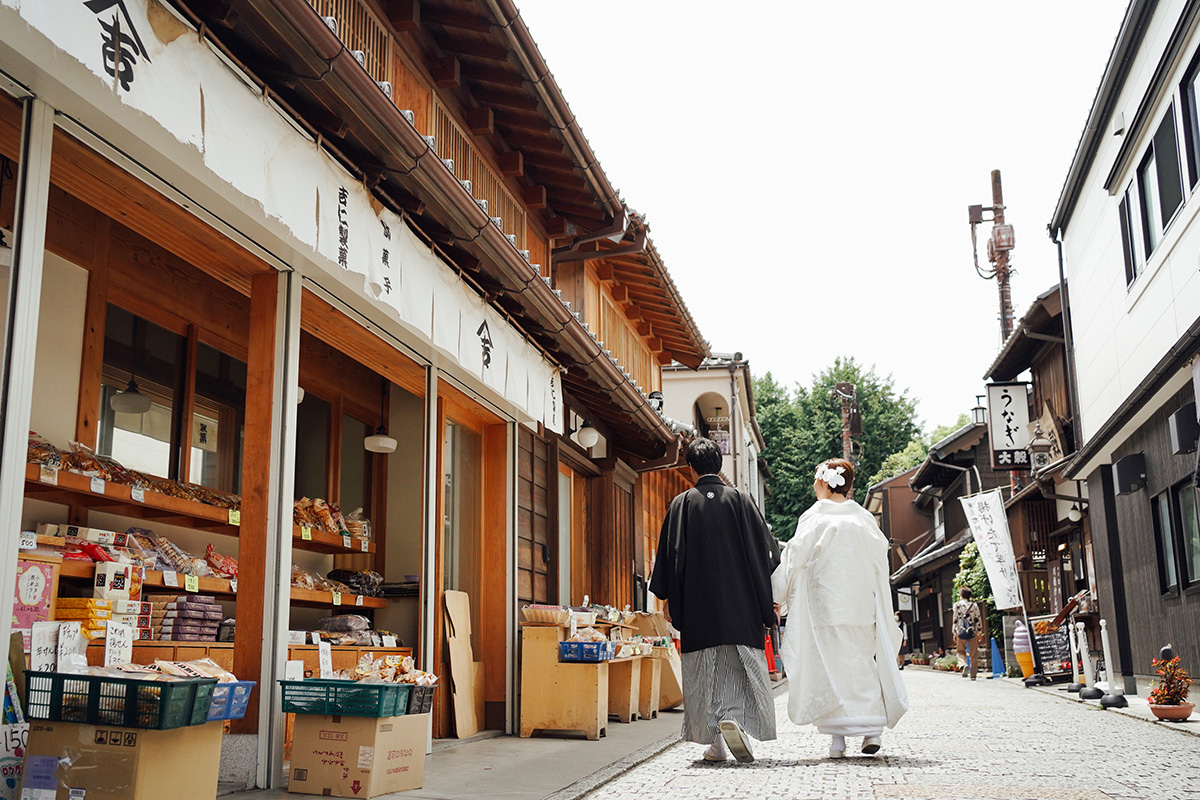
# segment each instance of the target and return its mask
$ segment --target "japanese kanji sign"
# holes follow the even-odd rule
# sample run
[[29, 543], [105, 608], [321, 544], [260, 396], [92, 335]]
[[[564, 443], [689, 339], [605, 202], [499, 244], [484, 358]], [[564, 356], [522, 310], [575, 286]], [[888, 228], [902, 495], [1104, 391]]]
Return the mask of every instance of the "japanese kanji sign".
[[1027, 390], [1028, 384], [1023, 382], [989, 384], [987, 388], [989, 429], [992, 468], [996, 469], [1015, 470], [1028, 470], [1030, 466], [1030, 457], [1027, 449], [1030, 441]]
[[991, 491], [960, 499], [990, 582], [997, 609], [1003, 610], [1022, 606], [1019, 582], [1006, 514], [1000, 488]]

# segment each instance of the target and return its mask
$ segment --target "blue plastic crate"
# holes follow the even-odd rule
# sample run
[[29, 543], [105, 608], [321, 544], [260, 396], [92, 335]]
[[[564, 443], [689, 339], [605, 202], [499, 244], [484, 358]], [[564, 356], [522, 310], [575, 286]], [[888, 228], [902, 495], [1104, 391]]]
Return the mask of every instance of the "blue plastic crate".
[[253, 688], [257, 683], [254, 681], [236, 681], [238, 682], [218, 683], [214, 689], [208, 716], [208, 721], [242, 719], [245, 714]]
[[613, 659], [615, 652], [615, 643], [610, 641], [604, 642], [560, 642], [560, 661], [567, 662], [596, 662]]

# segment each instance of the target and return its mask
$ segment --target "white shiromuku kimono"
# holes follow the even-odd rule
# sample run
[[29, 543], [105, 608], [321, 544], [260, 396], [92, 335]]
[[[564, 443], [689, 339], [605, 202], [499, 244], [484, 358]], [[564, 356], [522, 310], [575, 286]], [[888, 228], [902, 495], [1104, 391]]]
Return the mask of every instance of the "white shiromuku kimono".
[[796, 725], [816, 724], [820, 733], [847, 736], [878, 736], [885, 727], [893, 728], [908, 707], [908, 698], [895, 659], [902, 637], [894, 619], [888, 572], [888, 544], [871, 514], [854, 501], [819, 500], [800, 517], [794, 537], [786, 545], [772, 579], [774, 601], [787, 606], [787, 623], [780, 650], [789, 682], [789, 717]]

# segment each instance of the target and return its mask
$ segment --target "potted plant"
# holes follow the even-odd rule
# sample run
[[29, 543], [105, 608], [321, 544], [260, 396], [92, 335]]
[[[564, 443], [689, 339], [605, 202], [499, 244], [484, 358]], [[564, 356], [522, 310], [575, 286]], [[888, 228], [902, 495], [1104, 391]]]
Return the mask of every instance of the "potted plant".
[[1177, 655], [1169, 658], [1153, 659], [1152, 664], [1160, 679], [1152, 689], [1148, 699], [1151, 710], [1157, 718], [1164, 720], [1181, 721], [1187, 720], [1194, 708], [1194, 704], [1186, 701], [1192, 680], [1189, 675], [1180, 665], [1180, 659]]

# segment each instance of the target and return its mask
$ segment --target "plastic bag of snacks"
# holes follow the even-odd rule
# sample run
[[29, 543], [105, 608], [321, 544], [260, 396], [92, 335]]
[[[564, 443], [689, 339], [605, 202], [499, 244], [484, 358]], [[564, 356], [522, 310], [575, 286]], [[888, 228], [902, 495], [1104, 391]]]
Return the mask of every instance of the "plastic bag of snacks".
[[324, 618], [320, 622], [319, 626], [321, 631], [334, 632], [363, 631], [371, 629], [371, 621], [364, 616], [353, 614], [343, 614]]
[[27, 462], [56, 470], [63, 468], [62, 457], [58, 449], [46, 439], [35, 432], [29, 431], [27, 455]]
[[364, 515], [364, 509], [360, 507], [355, 510], [345, 517], [345, 524], [350, 533], [353, 537], [360, 538], [364, 540], [370, 541], [372, 537], [370, 520]]
[[202, 658], [192, 661], [180, 662], [156, 660], [154, 667], [166, 674], [188, 678], [215, 678], [222, 683], [236, 682], [237, 678], [230, 672], [226, 670], [209, 658]]
[[223, 578], [234, 579], [238, 578], [238, 563], [236, 559], [216, 552], [212, 543], [207, 544], [205, 559], [216, 575]]
[[206, 561], [192, 555], [164, 537], [151, 533], [159, 559], [159, 564], [164, 566], [166, 571], [173, 571], [186, 575], [194, 575], [200, 577], [208, 577], [212, 576], [212, 570]]

